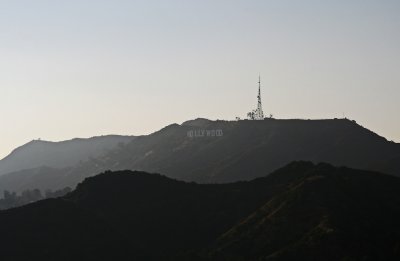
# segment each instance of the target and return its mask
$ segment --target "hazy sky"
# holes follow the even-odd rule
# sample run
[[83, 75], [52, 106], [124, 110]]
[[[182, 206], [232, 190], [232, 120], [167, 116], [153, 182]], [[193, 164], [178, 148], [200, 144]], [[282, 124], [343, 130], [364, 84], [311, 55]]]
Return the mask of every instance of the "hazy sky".
[[323, 1], [211, 0], [128, 1], [120, 0], [0, 0], [0, 159], [16, 147], [36, 138], [55, 141], [79, 137], [87, 137], [105, 134], [148, 134], [168, 124], [200, 117], [231, 120], [238, 116], [243, 117], [256, 106], [257, 78], [260, 72], [262, 77], [264, 110], [278, 118], [330, 118], [347, 116], [390, 140], [400, 142], [400, 1], [337, 0]]

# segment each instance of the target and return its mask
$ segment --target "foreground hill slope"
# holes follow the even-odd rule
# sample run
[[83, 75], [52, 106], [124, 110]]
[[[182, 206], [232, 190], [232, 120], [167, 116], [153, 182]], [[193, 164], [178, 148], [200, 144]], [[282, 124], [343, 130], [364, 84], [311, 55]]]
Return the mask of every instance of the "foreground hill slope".
[[98, 157], [104, 154], [108, 151], [114, 149], [120, 144], [124, 144], [132, 141], [134, 137], [127, 136], [108, 135], [110, 136], [102, 136], [85, 139], [76, 139], [59, 142], [51, 142], [39, 140], [32, 141], [16, 149], [9, 155], [0, 161], [0, 175], [44, 166], [52, 168], [62, 168], [74, 166], [81, 161], [85, 161], [89, 159]]
[[252, 181], [227, 184], [201, 185], [173, 180], [160, 175], [126, 171], [105, 173], [85, 180], [75, 191], [62, 198], [42, 201], [23, 207], [0, 212], [0, 249], [5, 260], [15, 260], [16, 256], [23, 260], [31, 260], [32, 256], [46, 260], [61, 260], [81, 256], [93, 260], [112, 255], [141, 260], [337, 260], [394, 260], [400, 256], [400, 179], [382, 174], [345, 168], [336, 168], [327, 164], [316, 165], [306, 162], [295, 162], [269, 175]]
[[322, 164], [310, 169], [303, 177], [292, 183], [283, 192], [276, 194], [265, 204], [220, 237], [213, 253], [218, 260], [230, 260], [234, 259], [243, 260], [295, 260], [299, 257], [315, 260], [394, 260], [395, 256], [400, 258], [400, 202], [399, 179], [392, 179], [382, 175], [344, 168], [334, 168], [328, 165]]

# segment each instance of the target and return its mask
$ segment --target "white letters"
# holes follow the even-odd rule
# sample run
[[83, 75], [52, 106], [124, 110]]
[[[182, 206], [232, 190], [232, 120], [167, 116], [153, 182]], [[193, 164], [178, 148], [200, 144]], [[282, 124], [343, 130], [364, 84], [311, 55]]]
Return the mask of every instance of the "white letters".
[[223, 130], [221, 129], [216, 129], [208, 130], [202, 129], [200, 130], [191, 130], [187, 132], [187, 137], [192, 138], [213, 137], [222, 137], [223, 135]]

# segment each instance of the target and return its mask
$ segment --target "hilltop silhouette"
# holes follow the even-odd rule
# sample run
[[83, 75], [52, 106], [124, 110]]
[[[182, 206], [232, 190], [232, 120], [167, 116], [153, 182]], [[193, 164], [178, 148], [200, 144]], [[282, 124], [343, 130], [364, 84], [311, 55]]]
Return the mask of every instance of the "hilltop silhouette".
[[[85, 178], [106, 170], [118, 170], [127, 169], [161, 173], [175, 179], [205, 183], [220, 183], [254, 179], [296, 160], [304, 160], [316, 163], [325, 162], [335, 165], [377, 171], [394, 175], [400, 175], [400, 144], [391, 142], [354, 122], [346, 119], [328, 120], [284, 120], [268, 119], [261, 121], [212, 121], [205, 119], [198, 119], [180, 124], [172, 124], [152, 134], [138, 137], [122, 146], [117, 147], [100, 156], [82, 161], [76, 165], [65, 168], [55, 168], [43, 167], [6, 174], [0, 177], [0, 189], [20, 192], [27, 189], [56, 190], [75, 186]], [[198, 135], [189, 136], [191, 132]]]
[[315, 165], [309, 162], [295, 162], [265, 177], [246, 182], [226, 184], [196, 184], [173, 180], [161, 175], [129, 171], [107, 172], [85, 180], [71, 193], [61, 198], [41, 201], [22, 207], [0, 212], [0, 224], [2, 257], [6, 260], [65, 260], [78, 259], [101, 260], [108, 258], [146, 260], [394, 260], [400, 258], [400, 178], [373, 172], [334, 167], [328, 164]]

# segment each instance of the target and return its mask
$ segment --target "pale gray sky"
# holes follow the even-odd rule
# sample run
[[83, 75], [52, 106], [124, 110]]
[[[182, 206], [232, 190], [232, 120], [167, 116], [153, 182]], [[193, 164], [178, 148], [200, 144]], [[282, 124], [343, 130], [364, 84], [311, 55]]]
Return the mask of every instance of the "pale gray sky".
[[150, 133], [168, 124], [200, 117], [215, 119], [233, 119], [255, 108], [258, 73], [262, 75], [264, 110], [278, 118], [328, 118], [341, 117], [342, 113], [390, 140], [400, 141], [400, 121], [398, 114], [400, 107], [400, 1], [338, 0], [330, 1], [204, 0], [200, 1], [182, 0], [157, 1], [97, 0], [0, 0], [0, 159], [16, 147], [37, 138], [56, 141], [78, 137], [87, 137], [111, 133], [135, 135]]

